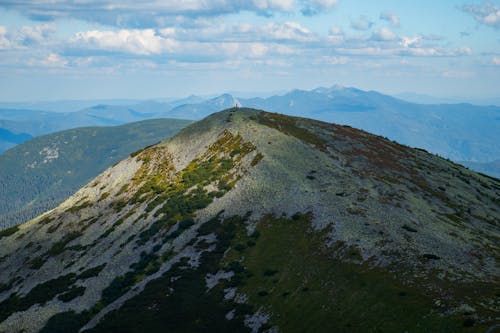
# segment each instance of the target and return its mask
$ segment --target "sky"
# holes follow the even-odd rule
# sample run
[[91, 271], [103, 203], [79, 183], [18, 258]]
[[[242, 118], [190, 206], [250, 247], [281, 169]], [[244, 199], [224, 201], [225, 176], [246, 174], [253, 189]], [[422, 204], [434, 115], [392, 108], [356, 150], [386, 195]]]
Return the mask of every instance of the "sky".
[[0, 0], [0, 101], [25, 101], [71, 99], [125, 98], [138, 99], [180, 97], [193, 94], [206, 95], [233, 91], [254, 93], [277, 92], [293, 89], [311, 89], [322, 86], [342, 85], [394, 94], [408, 92], [443, 97], [485, 98], [500, 97], [500, 0], [421, 0], [417, 1], [381, 0], [161, 0], [154, 1], [134, 0]]

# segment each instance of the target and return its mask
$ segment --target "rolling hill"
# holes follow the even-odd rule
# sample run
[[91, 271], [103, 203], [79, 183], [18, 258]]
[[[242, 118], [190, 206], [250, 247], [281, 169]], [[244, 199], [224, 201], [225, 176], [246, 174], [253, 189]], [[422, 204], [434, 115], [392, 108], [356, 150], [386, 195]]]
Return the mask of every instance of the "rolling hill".
[[482, 332], [499, 320], [499, 218], [500, 181], [475, 173], [442, 158], [345, 126], [247, 109], [230, 109], [210, 116], [183, 129], [172, 138], [142, 150], [106, 170], [55, 209], [17, 227], [0, 232], [0, 331], [13, 332], [278, 332]]
[[14, 133], [8, 130], [1, 128], [0, 129], [0, 152], [8, 149], [16, 145], [24, 142], [32, 138], [32, 136], [26, 133]]
[[26, 221], [56, 206], [90, 180], [113, 164], [128, 156], [132, 152], [143, 147], [160, 141], [171, 136], [187, 125], [190, 121], [174, 119], [155, 119], [114, 127], [90, 127], [74, 129], [38, 137], [15, 147], [0, 155], [0, 229]]

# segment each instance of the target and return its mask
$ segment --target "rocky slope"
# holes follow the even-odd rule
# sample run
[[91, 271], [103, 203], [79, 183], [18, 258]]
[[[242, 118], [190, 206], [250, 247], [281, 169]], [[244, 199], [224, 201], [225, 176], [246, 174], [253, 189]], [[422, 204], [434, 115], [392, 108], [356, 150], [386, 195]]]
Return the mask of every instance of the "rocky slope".
[[147, 331], [198, 332], [306, 332], [482, 332], [500, 319], [499, 258], [500, 181], [477, 174], [426, 152], [405, 147], [353, 128], [247, 109], [232, 109], [214, 114], [191, 125], [167, 141], [144, 150], [110, 168], [55, 209], [21, 226], [0, 232], [0, 332], [143, 332]]

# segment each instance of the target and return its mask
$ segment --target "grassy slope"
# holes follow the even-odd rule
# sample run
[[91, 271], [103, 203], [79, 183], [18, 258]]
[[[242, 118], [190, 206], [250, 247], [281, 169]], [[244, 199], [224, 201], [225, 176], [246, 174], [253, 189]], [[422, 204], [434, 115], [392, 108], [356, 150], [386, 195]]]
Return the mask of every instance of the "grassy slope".
[[[189, 123], [189, 121], [169, 119], [159, 119], [139, 122], [116, 127], [93, 127], [73, 129], [36, 138], [12, 149], [0, 155], [0, 185], [0, 228], [23, 222], [45, 211], [54, 207], [91, 179], [96, 176], [114, 163], [122, 159], [135, 150], [162, 140], [171, 136]], [[47, 148], [53, 152], [57, 151], [58, 158], [47, 160]]]

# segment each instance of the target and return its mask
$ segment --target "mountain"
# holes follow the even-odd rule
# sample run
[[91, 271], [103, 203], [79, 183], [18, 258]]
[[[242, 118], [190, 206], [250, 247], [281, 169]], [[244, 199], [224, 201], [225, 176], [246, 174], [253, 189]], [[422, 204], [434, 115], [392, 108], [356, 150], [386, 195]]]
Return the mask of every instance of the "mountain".
[[17, 134], [3, 128], [0, 128], [0, 151], [6, 150], [16, 145], [26, 141], [33, 137], [32, 136], [26, 133], [21, 133]]
[[62, 112], [62, 113], [79, 111], [97, 105], [131, 105], [142, 102], [138, 100], [126, 99], [88, 99], [86, 100], [64, 100], [42, 101], [16, 102], [0, 102], [0, 109], [19, 109], [42, 110], [49, 112]]
[[207, 100], [195, 103], [185, 104], [177, 106], [161, 115], [170, 117], [177, 118], [189, 119], [198, 120], [220, 110], [242, 105], [241, 104], [238, 99], [233, 96], [229, 94], [224, 94], [217, 97]]
[[496, 143], [500, 141], [500, 106], [478, 106], [467, 104], [450, 104], [428, 105], [411, 103], [375, 92], [337, 86], [329, 88], [320, 88], [309, 91], [295, 90], [284, 95], [261, 99], [240, 100], [243, 106], [259, 108], [290, 115], [306, 117], [348, 125], [374, 133], [413, 147], [418, 147], [455, 161], [465, 161], [488, 162], [500, 158], [500, 146]]
[[477, 105], [483, 105], [487, 106], [492, 105], [500, 106], [500, 98], [488, 97], [484, 97], [468, 98], [464, 99], [464, 96], [446, 97], [437, 97], [424, 94], [419, 94], [408, 92], [400, 93], [392, 96], [410, 102], [422, 104], [451, 104], [464, 103], [464, 102]]
[[0, 155], [0, 229], [29, 220], [43, 212], [55, 207], [90, 180], [110, 166], [126, 157], [132, 152], [142, 147], [156, 143], [171, 136], [187, 125], [190, 121], [174, 119], [155, 119], [114, 127], [90, 127], [74, 129], [38, 137], [15, 147]]
[[189, 126], [170, 139], [140, 151], [103, 172], [58, 207], [29, 222], [0, 232], [0, 332], [261, 332], [482, 332], [499, 320], [499, 223], [500, 182], [421, 150], [413, 149], [350, 127], [242, 108], [219, 112]]
[[[73, 128], [89, 126], [114, 126], [149, 119], [168, 118], [168, 111], [174, 108], [187, 103], [200, 103], [204, 99], [196, 96], [190, 96], [186, 98], [169, 100], [168, 102], [154, 101], [110, 100], [105, 100], [108, 104], [99, 104], [89, 105], [89, 103], [99, 101], [71, 101], [28, 103], [0, 103], [0, 106], [35, 106], [46, 107], [57, 112], [32, 109], [4, 108], [0, 110], [0, 128], [5, 131], [26, 135], [33, 137]], [[0, 132], [0, 153], [21, 142], [3, 140]], [[222, 107], [218, 109], [215, 102], [212, 112], [225, 108], [225, 104], [220, 104]], [[85, 106], [77, 111], [72, 109], [79, 106]], [[72, 112], [63, 112], [65, 106]], [[126, 102], [131, 104], [116, 104]], [[175, 117], [182, 119], [181, 115]]]

